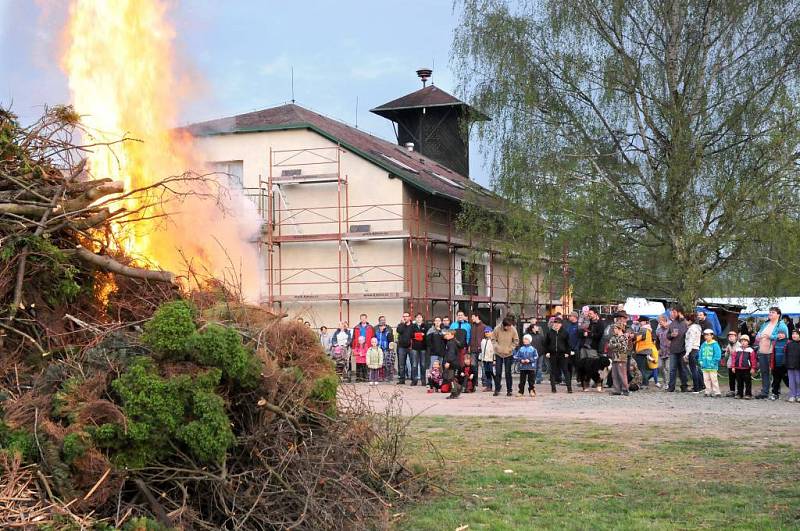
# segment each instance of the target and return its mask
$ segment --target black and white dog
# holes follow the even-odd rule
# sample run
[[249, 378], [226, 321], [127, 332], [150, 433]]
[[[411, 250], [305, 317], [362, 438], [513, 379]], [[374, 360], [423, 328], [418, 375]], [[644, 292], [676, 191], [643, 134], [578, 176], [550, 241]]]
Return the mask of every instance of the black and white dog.
[[583, 390], [587, 391], [590, 386], [592, 386], [591, 381], [594, 381], [594, 385], [599, 393], [603, 391], [602, 387], [603, 383], [610, 372], [611, 362], [607, 356], [602, 356], [598, 357], [586, 357], [575, 360], [576, 377]]

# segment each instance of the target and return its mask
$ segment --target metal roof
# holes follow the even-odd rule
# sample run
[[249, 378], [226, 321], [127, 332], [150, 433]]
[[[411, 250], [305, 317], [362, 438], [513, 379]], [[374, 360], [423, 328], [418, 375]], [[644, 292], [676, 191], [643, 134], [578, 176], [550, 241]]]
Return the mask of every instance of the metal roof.
[[400, 146], [295, 104], [286, 104], [262, 110], [193, 124], [182, 129], [195, 136], [208, 136], [228, 134], [240, 134], [295, 129], [310, 129], [382, 168], [425, 193], [448, 198], [459, 202], [464, 201], [490, 208], [501, 206], [502, 200], [492, 192], [464, 176], [415, 151], [409, 151]]

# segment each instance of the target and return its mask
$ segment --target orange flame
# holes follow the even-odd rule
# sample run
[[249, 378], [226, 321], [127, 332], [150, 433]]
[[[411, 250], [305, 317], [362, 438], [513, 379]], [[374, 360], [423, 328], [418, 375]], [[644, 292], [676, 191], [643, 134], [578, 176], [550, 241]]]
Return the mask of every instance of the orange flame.
[[[125, 136], [142, 141], [128, 141], [106, 148], [95, 149], [88, 159], [94, 178], [109, 177], [124, 182], [126, 191], [141, 188], [200, 165], [201, 158], [193, 153], [190, 143], [173, 131], [178, 116], [180, 91], [173, 70], [173, 42], [175, 35], [166, 18], [166, 3], [162, 0], [72, 0], [67, 31], [67, 48], [63, 63], [67, 75], [74, 106], [92, 135], [91, 142], [117, 142]], [[215, 205], [202, 204], [198, 200], [181, 203], [181, 212], [170, 217], [172, 225], [166, 228], [155, 221], [145, 221], [111, 227], [118, 245], [131, 256], [173, 271], [181, 271], [185, 255], [198, 267], [218, 275], [233, 262], [244, 269], [242, 276], [254, 277], [242, 281], [252, 284], [246, 297], [252, 300], [258, 298], [258, 257], [254, 245], [247, 242], [242, 230], [242, 220], [223, 220]], [[257, 230], [258, 220], [246, 200], [233, 205], [239, 218], [248, 218], [246, 232]], [[142, 207], [140, 197], [124, 200], [124, 209], [133, 212]], [[218, 249], [221, 240], [226, 248]], [[160, 212], [147, 212], [148, 217]]]
[[[101, 143], [117, 142], [126, 135], [143, 141], [128, 141], [109, 149], [97, 148], [88, 159], [94, 176], [123, 180], [126, 192], [144, 186], [167, 176], [182, 171], [189, 166], [188, 151], [170, 134], [170, 126], [175, 123], [176, 113], [173, 101], [175, 86], [171, 66], [173, 32], [164, 21], [165, 7], [159, 0], [74, 0], [70, 7], [68, 34], [69, 44], [64, 62], [75, 109], [80, 114], [93, 137], [90, 141]], [[151, 239], [152, 226], [136, 222], [135, 228], [122, 229], [116, 225], [115, 235], [122, 248], [133, 256], [142, 256], [158, 263], [158, 248]], [[128, 199], [123, 206], [133, 212], [139, 207], [135, 199]]]

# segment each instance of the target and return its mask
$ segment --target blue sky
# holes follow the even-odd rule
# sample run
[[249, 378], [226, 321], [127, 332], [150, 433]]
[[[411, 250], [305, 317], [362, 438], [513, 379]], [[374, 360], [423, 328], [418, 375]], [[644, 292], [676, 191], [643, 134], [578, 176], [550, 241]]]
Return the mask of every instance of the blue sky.
[[[395, 139], [389, 121], [368, 112], [371, 108], [422, 87], [414, 71], [421, 66], [434, 67], [433, 81], [444, 90], [459, 95], [449, 63], [453, 32], [458, 19], [451, 0], [407, 0], [401, 3], [378, 0], [303, 1], [185, 0], [171, 3], [169, 15], [177, 30], [176, 46], [181, 68], [201, 80], [196, 98], [183, 104], [182, 123], [241, 113], [281, 104], [291, 99], [291, 72], [294, 68], [294, 95], [299, 104], [353, 125], [357, 120], [360, 128], [387, 139]], [[0, 0], [0, 104], [9, 105], [26, 121], [37, 117], [42, 105], [68, 102], [66, 81], [58, 66], [60, 36], [66, 14], [65, 1]], [[475, 180], [488, 185], [488, 174], [474, 137], [471, 150], [471, 174]]]

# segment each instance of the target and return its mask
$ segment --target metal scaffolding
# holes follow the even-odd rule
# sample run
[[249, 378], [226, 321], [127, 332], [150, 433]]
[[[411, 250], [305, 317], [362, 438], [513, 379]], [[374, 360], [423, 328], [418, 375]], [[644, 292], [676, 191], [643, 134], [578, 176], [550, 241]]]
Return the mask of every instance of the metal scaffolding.
[[[432, 315], [435, 303], [446, 303], [451, 315], [459, 305], [468, 311], [481, 305], [492, 313], [497, 305], [519, 305], [521, 315], [525, 313], [525, 307], [534, 307], [535, 317], [541, 317], [556, 303], [552, 292], [543, 300], [539, 292], [540, 277], [539, 273], [527, 279], [511, 273], [512, 267], [508, 257], [486, 245], [454, 234], [457, 213], [430, 206], [426, 201], [371, 204], [351, 204], [348, 189], [348, 176], [342, 173], [342, 147], [270, 150], [268, 179], [259, 181], [259, 186], [245, 189], [265, 221], [262, 240], [266, 252], [267, 304], [279, 308], [284, 302], [333, 301], [338, 302], [339, 318], [350, 321], [350, 301], [367, 300], [405, 300], [410, 310]], [[313, 242], [337, 242], [337, 250], [329, 265], [286, 266], [283, 262], [284, 246]], [[319, 207], [291, 206], [284, 190], [285, 186], [310, 186], [336, 183], [335, 204]], [[403, 251], [401, 263], [361, 263], [356, 256], [353, 244], [360, 241], [399, 241]], [[469, 274], [458, 264], [460, 250], [468, 250], [485, 258], [483, 275]], [[396, 230], [371, 230], [373, 222], [394, 226]], [[296, 293], [299, 286], [311, 289], [312, 293]]]

